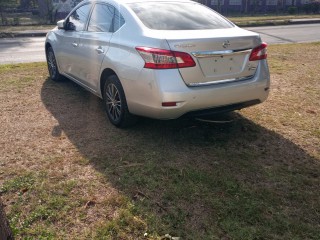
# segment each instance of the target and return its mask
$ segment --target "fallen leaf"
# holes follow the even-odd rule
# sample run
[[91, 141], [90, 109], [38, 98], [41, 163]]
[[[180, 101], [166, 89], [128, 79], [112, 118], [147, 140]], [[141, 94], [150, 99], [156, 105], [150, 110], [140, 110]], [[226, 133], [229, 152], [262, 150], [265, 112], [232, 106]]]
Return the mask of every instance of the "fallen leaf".
[[308, 109], [309, 110], [306, 110], [307, 113], [316, 115], [317, 114], [316, 111]]

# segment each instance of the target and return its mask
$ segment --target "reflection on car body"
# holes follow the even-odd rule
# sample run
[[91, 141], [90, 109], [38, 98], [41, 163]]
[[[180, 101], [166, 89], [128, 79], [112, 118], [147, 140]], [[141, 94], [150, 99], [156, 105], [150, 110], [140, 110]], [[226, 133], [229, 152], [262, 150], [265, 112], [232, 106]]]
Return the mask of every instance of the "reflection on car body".
[[268, 97], [270, 80], [267, 62], [267, 46], [256, 33], [241, 29], [214, 11], [198, 3], [187, 0], [162, 0], [158, 1], [130, 0], [86, 0], [78, 4], [64, 20], [58, 22], [58, 26], [48, 33], [46, 40], [46, 53], [50, 77], [55, 80], [67, 77], [103, 99], [108, 117], [112, 124], [119, 127], [125, 127], [134, 123], [139, 115], [159, 119], [175, 119], [187, 114], [197, 115], [210, 114], [221, 111], [231, 111], [263, 102]]

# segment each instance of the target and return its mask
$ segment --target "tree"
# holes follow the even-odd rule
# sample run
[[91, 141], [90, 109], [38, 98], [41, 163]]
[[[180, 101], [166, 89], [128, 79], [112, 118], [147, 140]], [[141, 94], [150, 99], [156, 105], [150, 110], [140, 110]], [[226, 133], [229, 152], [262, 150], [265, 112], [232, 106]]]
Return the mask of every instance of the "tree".
[[245, 0], [245, 10], [244, 11], [246, 15], [248, 12], [248, 6], [249, 2], [248, 4], [249, 0]]
[[3, 203], [2, 205], [1, 197], [0, 200], [0, 239], [3, 240], [10, 240], [14, 239], [5, 213]]
[[7, 25], [7, 21], [5, 15], [5, 10], [8, 8], [17, 7], [19, 1], [17, 0], [0, 0], [0, 11], [1, 21], [2, 25]]
[[20, 0], [20, 8], [23, 9], [27, 9], [36, 8], [37, 6], [37, 0]]
[[20, 8], [22, 9], [26, 9], [30, 8], [31, 2], [31, 0], [20, 0]]
[[42, 18], [47, 19], [47, 20], [49, 23], [53, 23], [54, 21], [53, 15], [54, 9], [52, 2], [52, 0], [38, 0], [38, 3], [40, 15]]
[[218, 5], [218, 12], [221, 13], [221, 4], [222, 0], [219, 0], [217, 1]]

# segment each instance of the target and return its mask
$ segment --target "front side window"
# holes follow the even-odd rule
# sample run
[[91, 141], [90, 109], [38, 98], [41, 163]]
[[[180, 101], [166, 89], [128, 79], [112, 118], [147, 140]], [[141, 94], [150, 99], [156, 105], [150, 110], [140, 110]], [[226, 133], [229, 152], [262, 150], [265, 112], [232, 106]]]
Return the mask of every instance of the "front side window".
[[69, 29], [77, 31], [83, 31], [85, 27], [89, 13], [91, 8], [91, 4], [87, 4], [80, 7], [73, 11], [71, 15], [69, 17], [68, 23]]
[[195, 3], [169, 3], [171, 4], [156, 2], [148, 3], [144, 2], [142, 3], [134, 3], [129, 5], [134, 12], [145, 26], [151, 29], [160, 30], [189, 30], [212, 29], [217, 29], [230, 28], [234, 26], [222, 17], [212, 10], [199, 4]]

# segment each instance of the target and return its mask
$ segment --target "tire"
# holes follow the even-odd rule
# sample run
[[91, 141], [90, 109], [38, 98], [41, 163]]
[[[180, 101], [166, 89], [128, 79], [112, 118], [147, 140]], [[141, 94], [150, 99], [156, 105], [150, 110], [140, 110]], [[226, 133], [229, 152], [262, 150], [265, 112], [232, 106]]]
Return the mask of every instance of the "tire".
[[47, 60], [48, 69], [50, 77], [53, 81], [62, 81], [64, 78], [59, 72], [58, 66], [56, 60], [55, 55], [53, 51], [52, 47], [49, 47], [46, 52], [46, 56]]
[[107, 78], [103, 90], [103, 98], [106, 111], [109, 120], [113, 125], [117, 127], [122, 128], [128, 127], [134, 125], [137, 121], [137, 116], [133, 115], [129, 112], [124, 92], [123, 88], [117, 76], [116, 75], [112, 75]]

